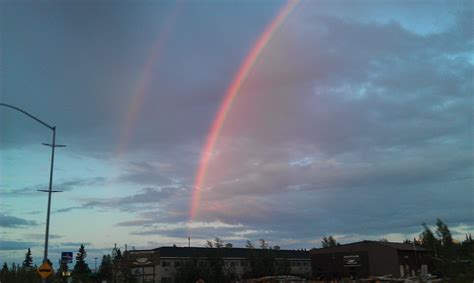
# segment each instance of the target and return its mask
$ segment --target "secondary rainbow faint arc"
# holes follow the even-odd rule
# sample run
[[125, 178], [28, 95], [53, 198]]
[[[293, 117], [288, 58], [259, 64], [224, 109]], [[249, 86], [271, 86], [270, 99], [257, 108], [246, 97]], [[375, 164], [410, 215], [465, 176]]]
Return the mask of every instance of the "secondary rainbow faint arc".
[[300, 0], [288, 0], [284, 6], [279, 11], [273, 20], [267, 26], [250, 51], [247, 55], [227, 90], [222, 103], [216, 115], [211, 127], [205, 143], [201, 152], [200, 160], [195, 180], [191, 203], [190, 216], [191, 222], [196, 217], [199, 206], [202, 190], [212, 152], [224, 123], [227, 115], [239, 91], [262, 52], [268, 44], [275, 33], [291, 12]]
[[163, 26], [158, 35], [153, 45], [150, 53], [146, 61], [141, 75], [132, 94], [128, 109], [125, 115], [122, 131], [119, 138], [117, 149], [115, 153], [115, 157], [119, 157], [124, 153], [132, 135], [137, 117], [149, 92], [149, 85], [153, 78], [153, 69], [159, 60], [162, 53], [160, 52], [168, 39], [169, 35], [175, 27], [176, 21], [181, 9], [181, 1], [177, 1], [171, 13], [167, 14], [163, 22]]

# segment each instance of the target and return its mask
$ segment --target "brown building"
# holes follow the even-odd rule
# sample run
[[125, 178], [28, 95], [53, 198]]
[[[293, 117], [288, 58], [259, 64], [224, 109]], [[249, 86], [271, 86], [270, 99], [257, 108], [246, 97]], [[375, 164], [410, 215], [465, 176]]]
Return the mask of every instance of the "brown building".
[[391, 275], [395, 277], [406, 277], [421, 274], [427, 274], [428, 270], [429, 252], [425, 249], [411, 244], [377, 241], [363, 241], [328, 248], [317, 249], [310, 251], [313, 277], [323, 279], [335, 279], [352, 277], [355, 278], [365, 278], [371, 276], [376, 276]]
[[[123, 257], [123, 266], [134, 279], [138, 283], [174, 283], [176, 275], [180, 268], [187, 260], [196, 259], [201, 262], [206, 261], [215, 254], [217, 248], [187, 247], [161, 247], [156, 249], [146, 250], [135, 250], [125, 251]], [[230, 247], [218, 249], [223, 262], [225, 270], [232, 270], [239, 279], [250, 266], [249, 257], [249, 252], [253, 252], [257, 258], [262, 258], [264, 253], [270, 251], [274, 256], [276, 261], [284, 259], [288, 260], [292, 274], [296, 274], [309, 277], [311, 273], [311, 263], [308, 251], [296, 250], [286, 250], [274, 249], [270, 250], [239, 248]]]

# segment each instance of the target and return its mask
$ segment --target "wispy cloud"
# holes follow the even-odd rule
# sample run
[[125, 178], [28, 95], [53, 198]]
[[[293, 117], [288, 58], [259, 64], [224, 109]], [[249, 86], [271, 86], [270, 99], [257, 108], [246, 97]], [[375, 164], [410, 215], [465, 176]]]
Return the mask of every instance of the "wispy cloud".
[[9, 228], [23, 228], [37, 225], [37, 222], [35, 221], [25, 219], [13, 216], [2, 214], [0, 212], [0, 227]]
[[[75, 188], [84, 187], [96, 187], [102, 185], [107, 181], [105, 177], [95, 177], [91, 178], [78, 178], [61, 182], [54, 184], [53, 190], [71, 191]], [[30, 196], [28, 197], [37, 196], [43, 196], [37, 190], [48, 190], [48, 185], [42, 184], [40, 185], [30, 186], [18, 189], [10, 189], [2, 190], [1, 195], [7, 197], [21, 197]]]

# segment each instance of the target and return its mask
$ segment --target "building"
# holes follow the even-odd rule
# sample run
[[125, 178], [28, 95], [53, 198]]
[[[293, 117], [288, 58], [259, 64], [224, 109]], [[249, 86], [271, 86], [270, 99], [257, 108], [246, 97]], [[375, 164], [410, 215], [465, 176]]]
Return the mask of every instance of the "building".
[[188, 260], [197, 260], [201, 262], [207, 261], [217, 254], [223, 261], [225, 269], [231, 269], [240, 279], [251, 263], [249, 259], [250, 254], [254, 255], [256, 259], [262, 258], [265, 252], [271, 252], [276, 261], [283, 260], [288, 260], [291, 271], [291, 274], [296, 274], [309, 277], [311, 274], [311, 265], [309, 251], [295, 250], [286, 250], [274, 249], [270, 250], [239, 248], [218, 248], [182, 247], [162, 247], [150, 250], [130, 250], [124, 252], [123, 261], [123, 266], [136, 278], [138, 283], [174, 283], [176, 275], [180, 268]]
[[376, 276], [391, 275], [395, 277], [405, 277], [422, 274], [423, 275], [428, 273], [429, 252], [424, 248], [411, 244], [377, 241], [362, 241], [353, 243], [341, 245], [333, 247], [317, 249], [310, 251], [313, 277], [321, 279], [335, 279], [352, 277], [359, 278], [366, 278], [372, 276]]

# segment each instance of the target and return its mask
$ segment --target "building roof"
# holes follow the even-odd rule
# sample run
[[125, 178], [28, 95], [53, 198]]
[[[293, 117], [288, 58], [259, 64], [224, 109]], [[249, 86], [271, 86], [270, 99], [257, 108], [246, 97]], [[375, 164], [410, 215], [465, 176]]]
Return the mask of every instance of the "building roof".
[[221, 257], [228, 258], [244, 258], [248, 257], [250, 253], [254, 253], [254, 255], [258, 257], [263, 256], [265, 251], [270, 252], [274, 254], [276, 258], [299, 259], [305, 259], [309, 260], [310, 256], [309, 251], [287, 250], [278, 250], [270, 249], [266, 250], [260, 249], [238, 248], [215, 248], [193, 247], [160, 247], [153, 250], [157, 251], [160, 257], [207, 257], [212, 256], [217, 254]]
[[376, 243], [393, 248], [399, 250], [407, 250], [414, 251], [412, 250], [421, 251], [428, 251], [425, 248], [411, 244], [405, 243], [390, 242], [374, 241], [365, 241], [368, 242], [372, 242]]
[[355, 247], [367, 247], [373, 245], [380, 245], [384, 246], [398, 250], [411, 251], [424, 252], [428, 252], [428, 250], [422, 247], [411, 244], [403, 243], [392, 242], [376, 241], [371, 241], [365, 240], [363, 241], [357, 242], [339, 245], [334, 247], [323, 248], [312, 250], [313, 253], [335, 252], [340, 251], [344, 251], [348, 248]]

